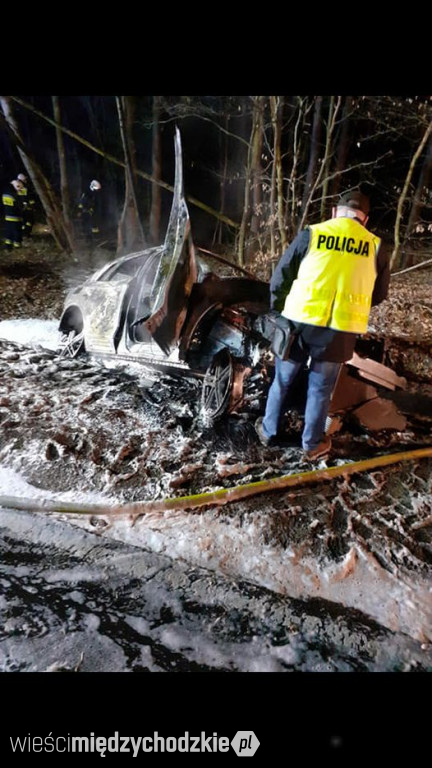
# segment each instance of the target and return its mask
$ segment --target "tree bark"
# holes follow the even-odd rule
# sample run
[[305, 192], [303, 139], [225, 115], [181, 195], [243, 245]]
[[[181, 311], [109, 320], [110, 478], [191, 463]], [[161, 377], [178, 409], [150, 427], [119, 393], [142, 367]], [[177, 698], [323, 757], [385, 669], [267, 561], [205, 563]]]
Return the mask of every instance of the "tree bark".
[[[406, 240], [412, 235], [419, 222], [423, 205], [422, 200], [423, 191], [429, 187], [429, 181], [432, 169], [432, 136], [429, 139], [427, 152], [423, 162], [412, 204], [407, 226], [406, 231]], [[403, 267], [411, 267], [413, 260], [412, 254], [403, 259], [401, 265]]]
[[262, 162], [261, 162], [263, 142], [264, 108], [265, 97], [261, 96], [253, 98], [253, 115], [251, 166], [251, 199], [252, 203], [251, 212], [251, 231], [255, 234], [259, 233], [262, 220], [262, 201], [263, 197], [262, 190]]
[[349, 131], [350, 127], [349, 116], [351, 112], [353, 100], [353, 96], [346, 96], [343, 109], [340, 135], [337, 146], [335, 174], [332, 185], [332, 196], [334, 197], [339, 194], [341, 180], [340, 173], [345, 168], [349, 149]]
[[274, 228], [277, 219], [279, 237], [282, 252], [286, 249], [288, 241], [284, 221], [283, 178], [283, 173], [281, 155], [281, 117], [283, 105], [283, 97], [277, 96], [270, 96], [270, 103], [273, 132], [273, 157], [271, 191], [270, 219], [271, 245], [271, 259], [275, 259], [277, 249]]
[[[74, 247], [74, 233], [72, 220], [68, 180], [67, 176], [66, 157], [62, 131], [57, 126], [56, 131], [57, 148], [59, 161], [60, 179], [60, 186], [63, 214], [66, 228], [69, 234], [69, 240]], [[52, 98], [54, 119], [59, 126], [61, 123], [61, 110], [58, 96], [53, 96]]]
[[297, 116], [295, 106], [291, 105], [290, 108], [292, 112], [292, 120], [295, 121], [292, 135], [290, 153], [292, 160], [291, 170], [288, 177], [285, 210], [285, 229], [288, 239], [292, 239], [295, 233], [297, 221], [298, 185], [299, 170], [301, 151], [301, 131], [307, 111], [304, 98], [297, 97]]
[[[228, 164], [228, 144], [229, 124], [230, 116], [226, 113], [224, 116], [225, 129], [224, 134], [220, 133], [220, 153], [223, 154], [223, 159], [219, 187], [220, 199], [219, 210], [220, 214], [223, 214], [225, 209], [225, 192], [227, 180]], [[213, 238], [213, 245], [215, 242], [222, 243], [222, 225], [220, 220], [217, 220]]]
[[248, 152], [245, 178], [243, 211], [239, 234], [237, 259], [240, 266], [245, 266], [245, 254], [248, 243], [247, 230], [258, 232], [259, 226], [258, 216], [262, 192], [261, 187], [261, 160], [262, 140], [263, 106], [264, 97], [253, 97], [252, 124]]
[[403, 188], [398, 200], [396, 220], [394, 230], [394, 247], [390, 262], [390, 268], [393, 269], [397, 262], [399, 257], [400, 245], [400, 230], [403, 208], [405, 203], [415, 166], [422, 152], [432, 133], [432, 120], [425, 130], [421, 140], [411, 160], [408, 170]]
[[119, 120], [120, 130], [125, 160], [125, 201], [118, 227], [117, 254], [120, 255], [145, 248], [145, 239], [140, 220], [137, 200], [136, 183], [135, 147], [132, 133], [133, 129], [135, 105], [132, 97], [116, 97]]
[[315, 100], [314, 112], [311, 136], [311, 140], [309, 156], [309, 160], [304, 188], [302, 200], [302, 223], [305, 220], [310, 200], [310, 191], [312, 187], [316, 167], [319, 153], [319, 147], [321, 135], [322, 111], [323, 96], [317, 96]]
[[327, 217], [327, 194], [329, 183], [327, 171], [328, 172], [330, 163], [329, 140], [329, 128], [331, 124], [333, 115], [335, 97], [330, 95], [327, 126], [327, 136], [325, 157], [323, 161], [322, 173], [324, 174], [324, 178], [322, 190], [320, 213], [320, 219], [324, 221]]
[[300, 223], [300, 229], [302, 229], [305, 223], [310, 205], [314, 194], [326, 169], [331, 152], [332, 138], [334, 131], [337, 116], [341, 102], [341, 98], [339, 95], [335, 105], [333, 100], [331, 103], [331, 111], [329, 111], [329, 118], [326, 133], [326, 141], [324, 153], [320, 167], [314, 182], [311, 186], [309, 192], [303, 211]]

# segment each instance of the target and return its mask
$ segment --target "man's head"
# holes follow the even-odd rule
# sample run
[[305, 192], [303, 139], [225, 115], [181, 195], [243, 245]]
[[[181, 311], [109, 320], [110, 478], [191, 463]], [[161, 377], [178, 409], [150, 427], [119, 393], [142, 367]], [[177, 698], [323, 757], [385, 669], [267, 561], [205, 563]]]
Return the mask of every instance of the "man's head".
[[365, 226], [368, 220], [370, 207], [370, 203], [369, 198], [358, 189], [354, 189], [342, 194], [336, 206], [332, 210], [333, 217], [343, 217], [356, 218]]
[[93, 191], [99, 190], [101, 189], [101, 185], [99, 181], [95, 180], [92, 180], [90, 184], [90, 190]]
[[18, 174], [17, 179], [18, 180], [22, 182], [25, 185], [27, 181], [27, 176], [26, 178], [25, 174], [21, 173], [22, 174]]
[[24, 186], [21, 180], [17, 179], [13, 180], [12, 181], [11, 183], [17, 192], [21, 191], [24, 187]]

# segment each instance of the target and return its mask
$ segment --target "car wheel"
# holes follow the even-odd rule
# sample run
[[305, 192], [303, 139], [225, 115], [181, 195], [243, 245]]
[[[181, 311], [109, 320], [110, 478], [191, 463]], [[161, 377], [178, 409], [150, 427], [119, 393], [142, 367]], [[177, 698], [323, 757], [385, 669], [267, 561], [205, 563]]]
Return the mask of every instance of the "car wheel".
[[75, 358], [79, 355], [85, 353], [84, 340], [84, 335], [83, 331], [77, 331], [76, 328], [65, 332], [61, 332], [57, 349], [57, 353], [60, 357]]
[[226, 411], [230, 401], [231, 392], [233, 380], [233, 364], [231, 356], [227, 349], [224, 349], [215, 355], [205, 374], [202, 388], [201, 407], [201, 415], [205, 424], [209, 425], [214, 421], [221, 417]]

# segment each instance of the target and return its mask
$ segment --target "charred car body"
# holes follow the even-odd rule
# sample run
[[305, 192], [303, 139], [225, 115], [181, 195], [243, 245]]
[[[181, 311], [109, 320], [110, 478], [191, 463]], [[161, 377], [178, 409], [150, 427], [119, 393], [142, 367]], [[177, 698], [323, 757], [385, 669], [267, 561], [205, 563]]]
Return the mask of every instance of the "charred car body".
[[132, 361], [171, 372], [203, 376], [202, 398], [203, 414], [210, 421], [234, 406], [233, 400], [246, 373], [261, 372], [260, 358], [268, 356], [269, 343], [254, 328], [255, 320], [269, 309], [269, 284], [247, 277], [218, 277], [196, 253], [191, 235], [189, 214], [184, 196], [180, 136], [177, 130], [175, 138], [176, 166], [173, 202], [164, 245], [126, 255], [106, 265], [81, 285], [67, 293], [59, 328], [60, 332], [59, 351], [61, 355], [74, 357], [85, 352], [94, 356]]
[[[263, 318], [269, 310], [269, 285], [252, 277], [217, 277], [197, 253], [192, 240], [189, 215], [184, 195], [180, 134], [176, 129], [175, 142], [176, 165], [173, 202], [164, 244], [124, 256], [106, 265], [82, 284], [67, 294], [59, 327], [60, 333], [59, 354], [72, 357], [85, 353], [99, 357], [130, 361], [170, 372], [202, 377], [202, 416], [208, 423], [222, 415], [248, 406], [257, 411], [262, 410], [271, 376], [274, 359], [270, 349], [270, 340], [263, 335]], [[371, 390], [365, 395], [356, 387], [355, 406], [371, 398]], [[361, 377], [362, 364], [358, 361], [348, 372]], [[392, 374], [390, 389], [404, 385]], [[387, 388], [386, 376], [382, 371], [379, 383]], [[333, 414], [339, 413], [336, 396]], [[348, 382], [345, 376], [343, 383], [345, 390]]]

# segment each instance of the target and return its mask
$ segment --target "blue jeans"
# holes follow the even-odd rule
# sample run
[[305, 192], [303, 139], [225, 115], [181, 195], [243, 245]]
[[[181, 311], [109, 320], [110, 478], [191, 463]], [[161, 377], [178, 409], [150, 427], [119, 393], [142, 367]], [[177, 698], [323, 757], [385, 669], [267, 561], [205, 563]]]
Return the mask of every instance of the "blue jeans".
[[[302, 437], [302, 445], [305, 450], [312, 450], [322, 441], [325, 431], [325, 424], [332, 394], [341, 363], [318, 361], [311, 358], [308, 380], [307, 400], [305, 412], [305, 422]], [[297, 374], [304, 363], [291, 360], [285, 361], [275, 358], [275, 375], [268, 394], [265, 415], [263, 421], [263, 432], [268, 438], [273, 437], [277, 434], [283, 406], [287, 393]]]

